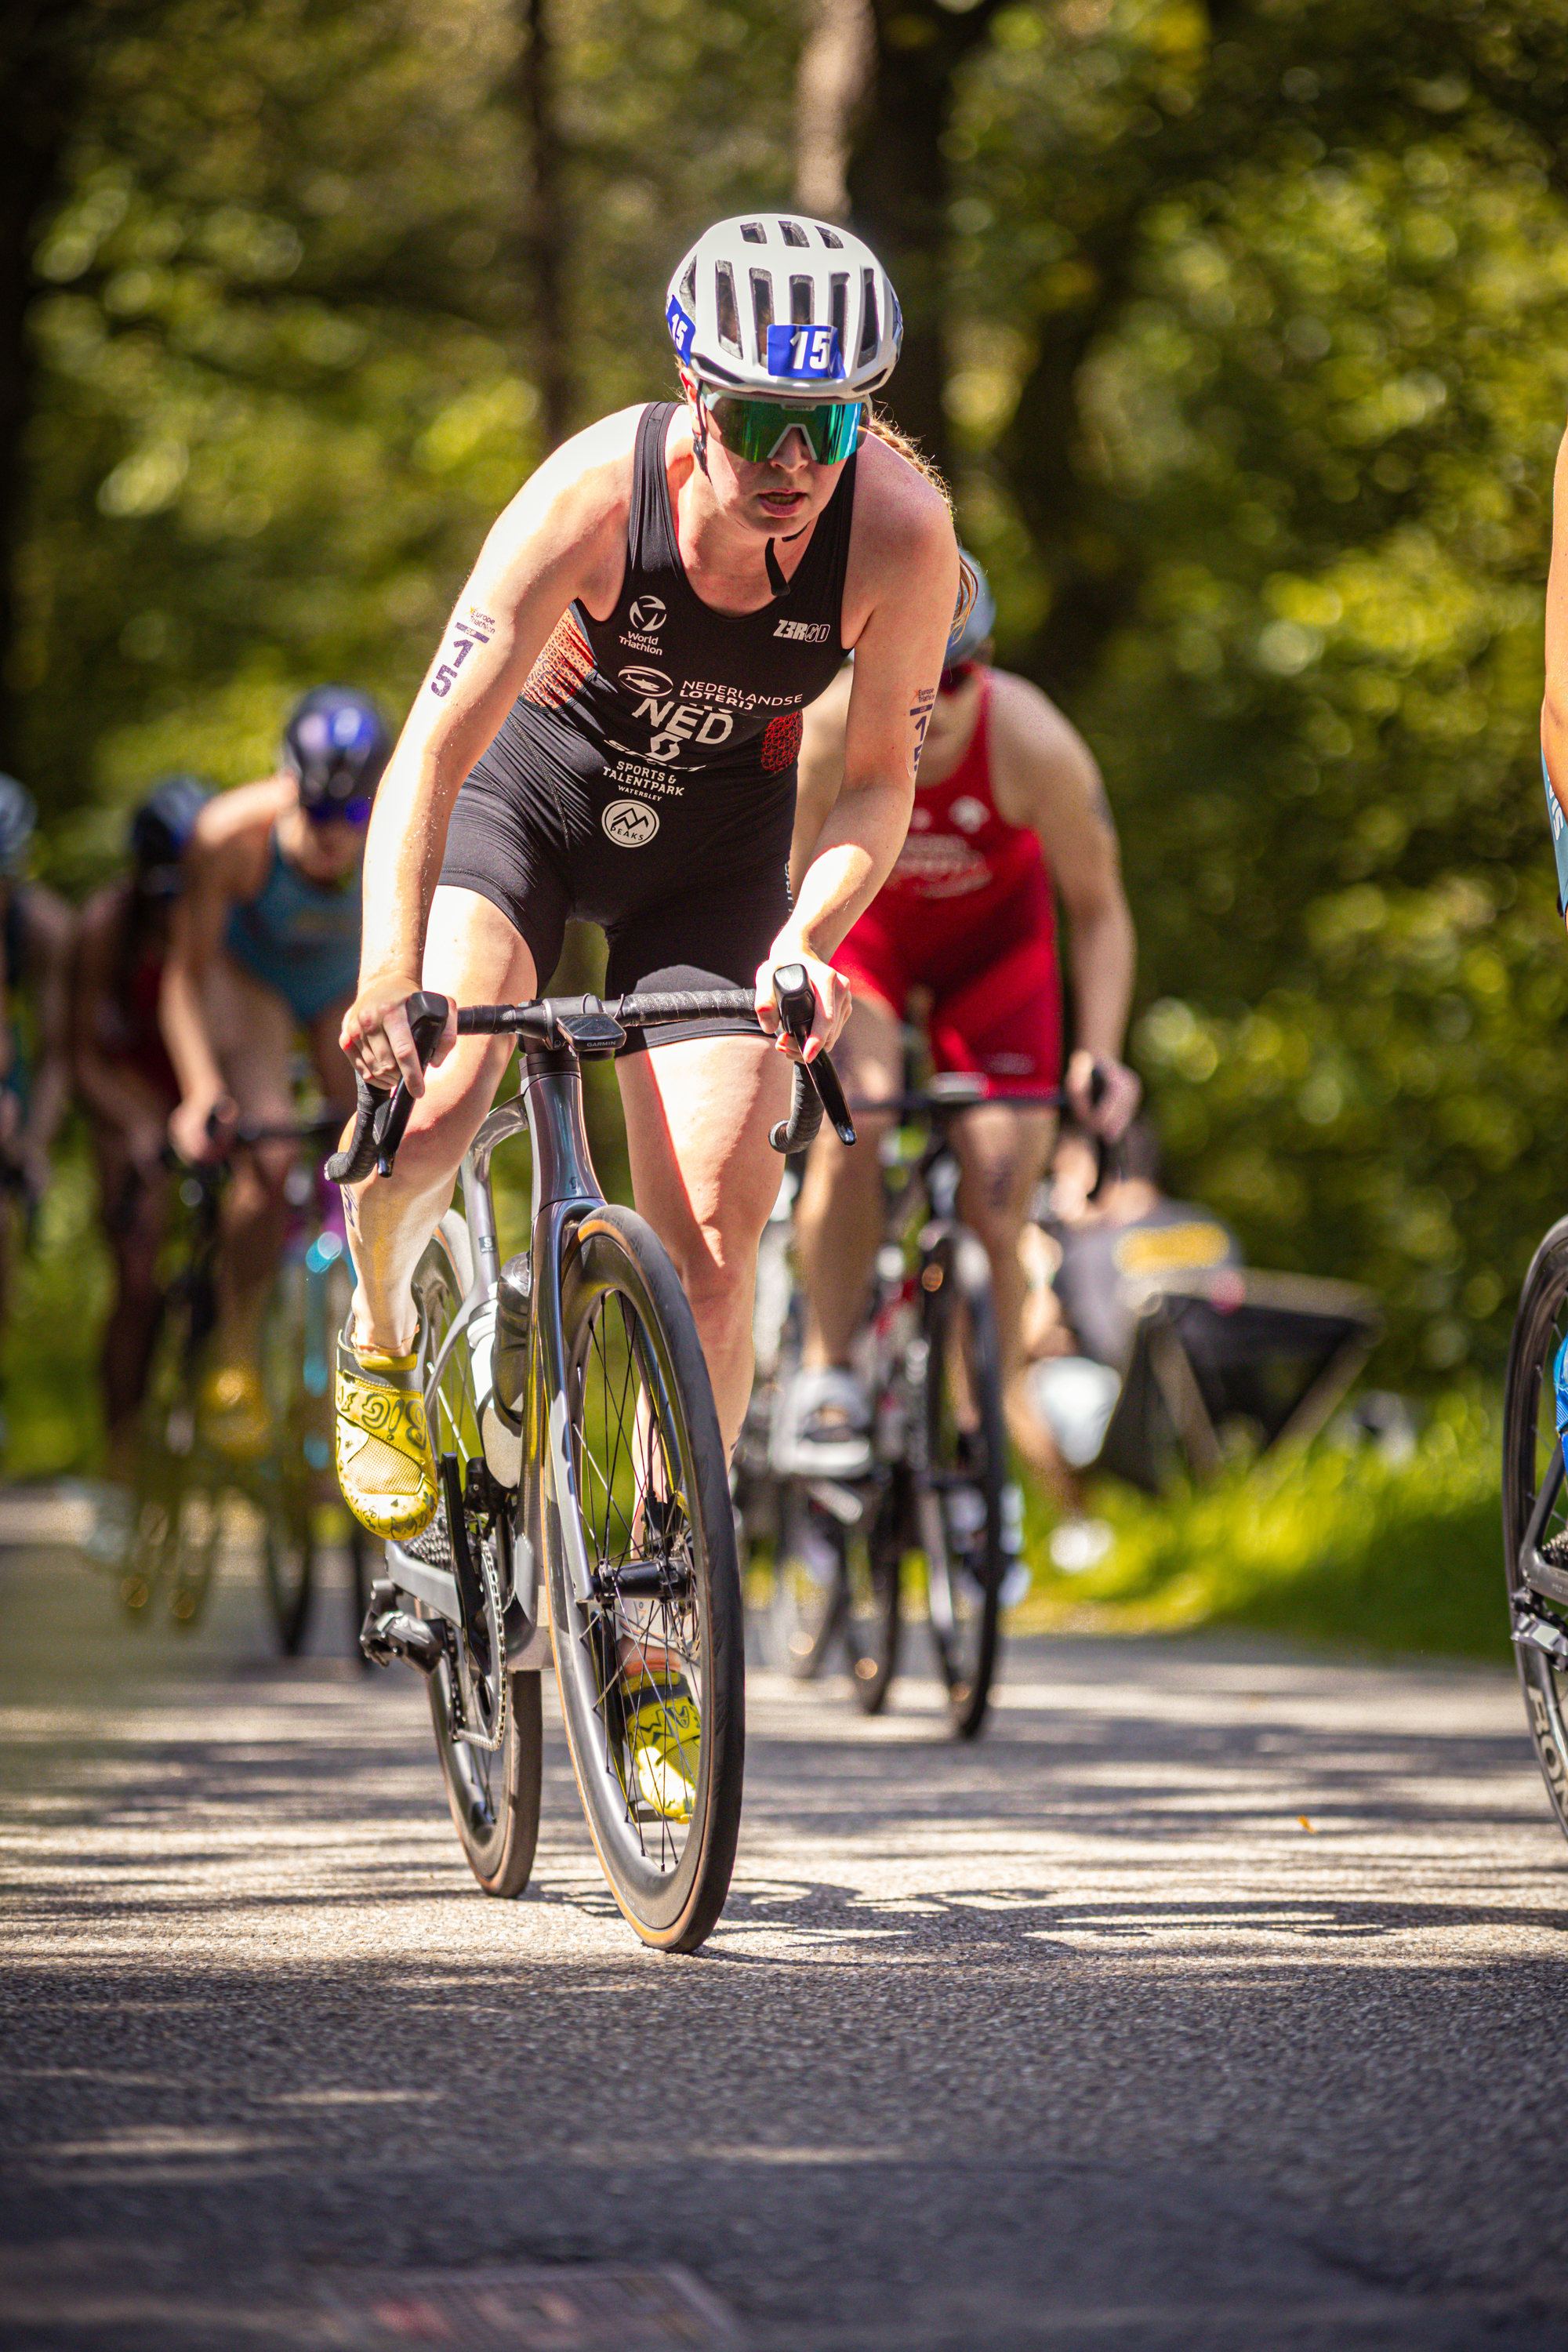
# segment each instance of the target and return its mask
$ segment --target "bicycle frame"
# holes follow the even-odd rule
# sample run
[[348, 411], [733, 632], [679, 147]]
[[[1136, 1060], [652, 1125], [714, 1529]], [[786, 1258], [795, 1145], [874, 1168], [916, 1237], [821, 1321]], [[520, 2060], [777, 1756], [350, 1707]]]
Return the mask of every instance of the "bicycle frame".
[[[489, 1112], [460, 1167], [461, 1192], [473, 1255], [473, 1276], [426, 1380], [438, 1376], [455, 1348], [468, 1345], [474, 1320], [498, 1298], [501, 1270], [490, 1176], [497, 1148], [527, 1129], [533, 1154], [530, 1217], [532, 1302], [523, 1392], [506, 1403], [521, 1426], [519, 1475], [511, 1494], [512, 1589], [501, 1596], [509, 1621], [508, 1664], [516, 1671], [549, 1664], [549, 1633], [540, 1622], [538, 1608], [542, 1512], [550, 1511], [552, 1539], [563, 1543], [574, 1589], [584, 1605], [592, 1598], [592, 1580], [577, 1512], [561, 1503], [574, 1492], [566, 1412], [566, 1365], [561, 1311], [561, 1274], [576, 1226], [606, 1199], [595, 1171], [583, 1115], [582, 1075], [575, 1054], [556, 1047], [526, 1050], [519, 1093]], [[385, 1558], [395, 1583], [461, 1629], [462, 1605], [454, 1573], [422, 1561], [396, 1541], [388, 1542]]]

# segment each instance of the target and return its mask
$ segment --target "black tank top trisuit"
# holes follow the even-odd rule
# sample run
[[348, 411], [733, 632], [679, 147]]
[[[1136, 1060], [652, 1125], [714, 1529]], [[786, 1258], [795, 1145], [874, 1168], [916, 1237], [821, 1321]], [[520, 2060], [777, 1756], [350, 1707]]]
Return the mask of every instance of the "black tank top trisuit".
[[851, 457], [784, 593], [753, 614], [733, 617], [701, 603], [680, 562], [664, 457], [673, 403], [647, 407], [637, 426], [625, 579], [613, 614], [599, 622], [575, 603], [562, 618], [496, 739], [465, 782], [453, 814], [442, 880], [476, 890], [500, 907], [529, 943], [543, 987], [557, 958], [564, 919], [572, 912], [602, 924], [610, 937], [609, 992], [616, 994], [674, 966], [702, 971], [746, 987], [788, 912], [787, 868], [804, 706], [823, 691], [844, 660], [840, 619], [857, 465]]

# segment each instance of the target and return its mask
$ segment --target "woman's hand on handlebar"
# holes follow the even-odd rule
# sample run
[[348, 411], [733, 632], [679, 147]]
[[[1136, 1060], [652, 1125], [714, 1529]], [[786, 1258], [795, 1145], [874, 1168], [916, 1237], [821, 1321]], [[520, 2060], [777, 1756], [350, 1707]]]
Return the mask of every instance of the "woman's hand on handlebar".
[[[339, 1042], [360, 1078], [382, 1092], [391, 1091], [401, 1076], [414, 1098], [425, 1092], [425, 1075], [405, 1010], [407, 1000], [421, 989], [419, 977], [393, 972], [374, 977], [363, 987], [343, 1018]], [[456, 1003], [449, 1000], [446, 1025], [429, 1059], [432, 1066], [441, 1063], [455, 1045], [458, 1033]]]
[[[792, 1059], [815, 1060], [819, 1053], [829, 1050], [839, 1037], [853, 1004], [849, 982], [830, 965], [815, 957], [797, 943], [779, 940], [755, 975], [755, 1005], [761, 1026], [775, 1038], [776, 1048]], [[781, 1025], [773, 992], [773, 975], [782, 966], [803, 966], [810, 982], [816, 1005], [812, 1025], [801, 1052]]]
[[222, 1160], [231, 1144], [238, 1117], [237, 1106], [228, 1095], [215, 1097], [199, 1095], [184, 1097], [171, 1115], [168, 1123], [169, 1141], [181, 1159], [195, 1167]]
[[1142, 1099], [1142, 1083], [1134, 1072], [1117, 1059], [1079, 1048], [1069, 1057], [1065, 1076], [1065, 1088], [1079, 1123], [1088, 1132], [1110, 1142], [1120, 1140]]

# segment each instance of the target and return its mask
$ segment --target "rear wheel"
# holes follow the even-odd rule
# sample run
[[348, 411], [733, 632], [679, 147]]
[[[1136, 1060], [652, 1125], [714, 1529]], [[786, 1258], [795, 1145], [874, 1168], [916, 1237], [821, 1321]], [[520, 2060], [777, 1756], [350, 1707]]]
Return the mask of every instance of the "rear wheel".
[[1514, 1327], [1506, 1383], [1502, 1496], [1505, 1560], [1511, 1622], [1517, 1639], [1515, 1651], [1536, 1758], [1560, 1825], [1568, 1834], [1568, 1486], [1555, 1419], [1554, 1363], [1568, 1337], [1568, 1218], [1546, 1234], [1527, 1276]]
[[630, 1211], [598, 1207], [577, 1228], [562, 1276], [565, 1433], [552, 1432], [545, 1538], [557, 1675], [569, 1747], [594, 1842], [616, 1899], [640, 1937], [663, 1949], [694, 1950], [718, 1920], [729, 1888], [739, 1830], [743, 1776], [744, 1679], [742, 1612], [726, 1465], [704, 1360], [679, 1280], [652, 1231]]
[[781, 1496], [779, 1537], [774, 1550], [771, 1595], [767, 1614], [769, 1655], [780, 1669], [801, 1680], [814, 1680], [821, 1671], [834, 1638], [845, 1622], [847, 1598], [845, 1550], [838, 1524], [800, 1487], [785, 1484]]
[[188, 1280], [172, 1288], [155, 1342], [138, 1416], [134, 1464], [121, 1569], [121, 1597], [129, 1616], [144, 1622], [162, 1595], [174, 1622], [186, 1627], [199, 1622], [216, 1570], [221, 1488], [215, 1464], [199, 1439], [194, 1405], [196, 1359], [191, 1338], [195, 1293]]
[[[443, 1218], [416, 1270], [413, 1287], [420, 1307], [427, 1371], [426, 1400], [431, 1439], [438, 1461], [449, 1456], [456, 1467], [461, 1534], [483, 1598], [482, 1621], [465, 1636], [457, 1626], [447, 1626], [447, 1654], [427, 1679], [432, 1719], [451, 1816], [473, 1873], [487, 1895], [514, 1898], [528, 1884], [537, 1844], [541, 1801], [542, 1738], [540, 1673], [507, 1668], [502, 1618], [511, 1586], [511, 1495], [489, 1479], [479, 1436], [469, 1348], [458, 1318], [473, 1276], [467, 1222], [454, 1211]], [[455, 1562], [445, 1498], [430, 1526], [405, 1549], [451, 1572]]]
[[955, 1736], [973, 1738], [984, 1719], [996, 1662], [1000, 1587], [1006, 1565], [1003, 1547], [1003, 1499], [1007, 1465], [998, 1347], [988, 1265], [976, 1237], [960, 1227], [942, 1236], [922, 1271], [924, 1362], [924, 1465], [916, 1484], [916, 1521], [928, 1568], [931, 1628]]
[[889, 1488], [868, 1528], [839, 1531], [843, 1565], [845, 1643], [856, 1700], [868, 1716], [882, 1711], [897, 1666], [900, 1633], [900, 1573], [902, 1549], [895, 1496]]

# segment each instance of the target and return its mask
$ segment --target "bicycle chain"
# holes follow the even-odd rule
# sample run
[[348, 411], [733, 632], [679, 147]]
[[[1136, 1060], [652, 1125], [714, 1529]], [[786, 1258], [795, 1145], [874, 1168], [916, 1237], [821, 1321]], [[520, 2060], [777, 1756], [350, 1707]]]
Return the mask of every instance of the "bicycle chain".
[[470, 1542], [484, 1585], [489, 1637], [496, 1694], [494, 1731], [488, 1736], [468, 1720], [470, 1711], [465, 1701], [465, 1688], [472, 1683], [473, 1671], [468, 1646], [459, 1631], [458, 1686], [454, 1692], [462, 1721], [459, 1727], [465, 1744], [493, 1753], [502, 1748], [506, 1737], [509, 1698], [509, 1679], [505, 1666], [505, 1642], [499, 1578], [494, 1562], [494, 1542], [481, 1538]]

